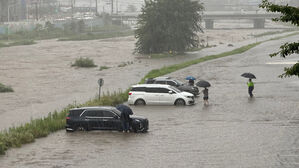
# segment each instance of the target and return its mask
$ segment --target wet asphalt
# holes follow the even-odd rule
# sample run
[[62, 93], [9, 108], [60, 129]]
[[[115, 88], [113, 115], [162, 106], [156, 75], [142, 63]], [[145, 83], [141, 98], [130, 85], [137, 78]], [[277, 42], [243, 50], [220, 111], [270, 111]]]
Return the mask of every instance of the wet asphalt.
[[[33, 168], [41, 167], [50, 168], [70, 167], [78, 168], [85, 167], [96, 168], [101, 167], [114, 168], [123, 167], [127, 168], [136, 167], [160, 167], [179, 168], [184, 167], [199, 168], [244, 168], [279, 168], [283, 167], [290, 168], [299, 167], [299, 82], [298, 77], [281, 79], [277, 77], [283, 70], [287, 62], [298, 61], [298, 54], [285, 59], [279, 58], [270, 58], [268, 54], [277, 50], [282, 43], [288, 41], [298, 41], [298, 35], [286, 39], [264, 43], [242, 54], [227, 57], [198, 64], [168, 75], [183, 80], [187, 75], [192, 75], [199, 79], [204, 79], [210, 82], [212, 86], [209, 90], [209, 106], [204, 106], [201, 94], [196, 100], [196, 105], [183, 107], [167, 106], [159, 106], [131, 107], [136, 115], [148, 117], [150, 124], [149, 132], [144, 134], [126, 133], [107, 131], [98, 131], [67, 133], [62, 131], [52, 134], [46, 138], [39, 139], [34, 143], [26, 145], [21, 148], [9, 150], [6, 155], [0, 157], [1, 166], [8, 168], [12, 167]], [[256, 76], [254, 94], [254, 98], [249, 98], [246, 85], [247, 79], [240, 76], [244, 72], [253, 72]]]

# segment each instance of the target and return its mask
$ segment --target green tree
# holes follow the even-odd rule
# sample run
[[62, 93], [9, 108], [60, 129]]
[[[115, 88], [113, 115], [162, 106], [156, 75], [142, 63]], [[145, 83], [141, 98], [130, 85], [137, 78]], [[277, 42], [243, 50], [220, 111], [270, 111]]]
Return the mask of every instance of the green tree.
[[[282, 15], [278, 18], [272, 19], [275, 21], [289, 22], [293, 24], [294, 25], [299, 26], [299, 8], [293, 7], [294, 6], [282, 5], [277, 5], [272, 3], [267, 0], [263, 0], [261, 4], [260, 5], [261, 8], [265, 8], [267, 11], [276, 12], [280, 12]], [[270, 58], [271, 57], [279, 55], [284, 58], [292, 54], [299, 54], [299, 43], [297, 42], [294, 42], [290, 43], [286, 43], [279, 48], [281, 49], [277, 52], [270, 54]], [[299, 63], [296, 63], [296, 64], [290, 67], [285, 67], [284, 71], [286, 72], [279, 76], [282, 77], [299, 76]]]
[[49, 21], [48, 20], [45, 24], [45, 28], [47, 31], [48, 32], [54, 31], [55, 27], [54, 24], [53, 24]]
[[182, 52], [189, 48], [198, 47], [199, 39], [197, 34], [200, 30], [200, 24], [201, 16], [199, 12], [203, 10], [203, 6], [197, 1], [187, 0], [147, 0], [144, 5], [142, 9], [142, 13], [138, 17], [138, 27], [135, 32], [135, 36], [137, 39], [135, 51], [139, 53], [145, 54], [154, 53], [160, 53], [165, 51]]

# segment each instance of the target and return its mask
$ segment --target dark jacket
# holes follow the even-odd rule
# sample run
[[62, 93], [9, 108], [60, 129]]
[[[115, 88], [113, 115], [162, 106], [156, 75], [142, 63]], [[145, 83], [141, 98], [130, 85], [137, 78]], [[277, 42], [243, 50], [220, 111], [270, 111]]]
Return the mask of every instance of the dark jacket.
[[120, 117], [121, 121], [128, 122], [130, 121], [130, 116], [127, 114], [123, 112], [122, 112]]

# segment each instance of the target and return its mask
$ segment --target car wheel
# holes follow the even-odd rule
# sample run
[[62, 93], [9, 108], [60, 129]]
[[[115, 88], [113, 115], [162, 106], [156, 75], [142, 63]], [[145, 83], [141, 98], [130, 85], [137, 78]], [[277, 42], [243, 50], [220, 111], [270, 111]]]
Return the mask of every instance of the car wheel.
[[136, 129], [132, 129], [133, 132], [136, 133], [139, 131]]
[[135, 101], [134, 105], [139, 106], [144, 106], [146, 104], [144, 100], [140, 99], [139, 99]]
[[74, 132], [74, 129], [70, 130], [71, 129], [66, 129], [66, 132]]
[[138, 130], [143, 133], [147, 132], [147, 128], [146, 130], [145, 127], [143, 127]]
[[89, 130], [88, 127], [80, 126], [78, 126], [76, 130], [77, 131], [88, 131]]
[[178, 99], [175, 101], [175, 105], [178, 106], [184, 106], [185, 105], [185, 101], [182, 99]]

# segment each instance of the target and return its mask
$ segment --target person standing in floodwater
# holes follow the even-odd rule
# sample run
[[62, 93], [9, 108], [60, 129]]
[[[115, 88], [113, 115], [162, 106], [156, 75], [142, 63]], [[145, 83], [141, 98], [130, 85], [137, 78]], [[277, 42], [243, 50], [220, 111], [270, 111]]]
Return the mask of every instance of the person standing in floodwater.
[[123, 132], [129, 132], [130, 128], [130, 122], [129, 124], [130, 120], [130, 117], [127, 113], [123, 112], [121, 112], [121, 114], [120, 119], [122, 124]]
[[190, 86], [194, 86], [194, 80], [193, 79], [189, 79], [189, 82], [188, 82]]
[[249, 79], [248, 83], [247, 81], [248, 88], [248, 92], [251, 99], [253, 97], [253, 93], [252, 93], [254, 89], [254, 82], [253, 84], [252, 79]]
[[208, 89], [205, 87], [202, 91], [203, 95], [204, 105], [209, 105], [208, 98]]

